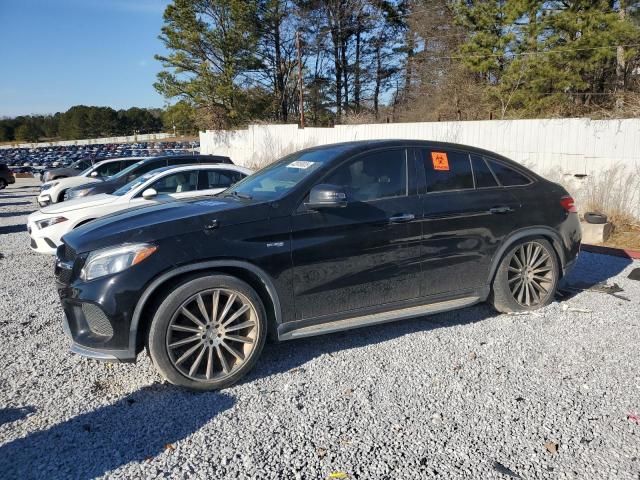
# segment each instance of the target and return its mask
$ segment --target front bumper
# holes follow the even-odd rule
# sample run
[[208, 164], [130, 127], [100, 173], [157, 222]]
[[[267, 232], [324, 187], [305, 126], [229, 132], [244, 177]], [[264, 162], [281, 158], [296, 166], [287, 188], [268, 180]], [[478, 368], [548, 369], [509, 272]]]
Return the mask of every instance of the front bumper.
[[30, 247], [34, 252], [50, 255], [55, 255], [57, 247], [60, 243], [60, 236], [55, 234], [53, 230], [47, 233], [43, 230], [38, 229], [33, 223], [27, 223], [27, 230], [30, 236]]
[[64, 243], [58, 249], [55, 269], [56, 285], [65, 316], [63, 328], [72, 341], [71, 352], [101, 361], [118, 362], [135, 362], [137, 354], [142, 348], [137, 333], [131, 327], [134, 310], [148, 280], [145, 276], [145, 271], [136, 266], [119, 273], [84, 282], [79, 277], [86, 255], [75, 255]]

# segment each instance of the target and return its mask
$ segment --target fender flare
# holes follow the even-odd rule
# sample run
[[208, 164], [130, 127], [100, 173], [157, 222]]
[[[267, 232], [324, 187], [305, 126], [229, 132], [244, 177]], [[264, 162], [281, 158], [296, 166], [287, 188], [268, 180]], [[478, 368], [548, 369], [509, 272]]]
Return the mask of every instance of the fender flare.
[[282, 324], [282, 314], [279, 296], [271, 278], [265, 271], [251, 263], [245, 261], [235, 260], [214, 260], [185, 265], [171, 270], [155, 278], [145, 289], [137, 303], [132, 316], [129, 335], [129, 348], [131, 352], [135, 352], [137, 347], [137, 342], [138, 328], [142, 311], [152, 294], [163, 284], [168, 280], [182, 274], [215, 268], [224, 267], [230, 267], [244, 269], [257, 276], [264, 285], [267, 292], [272, 302], [274, 309], [276, 325]]
[[551, 228], [546, 226], [535, 226], [533, 227], [526, 227], [516, 231], [509, 235], [503, 242], [501, 246], [494, 255], [489, 272], [488, 283], [490, 285], [505, 252], [515, 244], [522, 239], [537, 236], [550, 237], [552, 245], [560, 261], [561, 274], [564, 270], [566, 260], [563, 245], [561, 237], [558, 232]]

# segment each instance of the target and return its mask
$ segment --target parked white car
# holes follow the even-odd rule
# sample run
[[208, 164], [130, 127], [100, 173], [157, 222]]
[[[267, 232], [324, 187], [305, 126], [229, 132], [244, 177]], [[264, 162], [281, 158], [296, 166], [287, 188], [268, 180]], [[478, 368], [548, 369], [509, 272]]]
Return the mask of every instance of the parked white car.
[[41, 191], [37, 199], [39, 206], [44, 207], [52, 203], [63, 202], [65, 192], [70, 188], [83, 184], [101, 181], [101, 179], [115, 174], [140, 160], [145, 157], [124, 157], [106, 160], [96, 163], [79, 174], [75, 176], [66, 177], [46, 182], [41, 185]]
[[228, 164], [199, 164], [193, 165], [163, 167], [143, 175], [110, 194], [103, 194], [75, 199], [51, 205], [29, 215], [26, 227], [31, 237], [31, 248], [39, 253], [54, 254], [61, 243], [61, 237], [76, 227], [106, 215], [131, 208], [153, 205], [159, 203], [219, 193], [252, 173], [248, 168]]

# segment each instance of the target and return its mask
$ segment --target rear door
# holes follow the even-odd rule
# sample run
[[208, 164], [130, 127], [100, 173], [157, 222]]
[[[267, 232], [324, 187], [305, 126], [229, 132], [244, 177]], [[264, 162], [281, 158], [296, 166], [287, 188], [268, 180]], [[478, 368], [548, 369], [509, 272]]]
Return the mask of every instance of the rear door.
[[344, 312], [416, 298], [420, 295], [419, 281], [420, 273], [421, 205], [413, 181], [415, 177], [415, 165], [404, 147], [364, 153], [348, 160], [319, 182], [343, 186], [346, 190], [348, 203], [346, 207], [307, 211], [303, 206], [292, 217], [292, 258], [294, 266], [294, 290], [297, 320]]
[[506, 189], [502, 188], [482, 157], [461, 150], [420, 148], [414, 151], [422, 170], [424, 184], [421, 188], [424, 215], [423, 228], [423, 253], [421, 295], [425, 296], [475, 290], [485, 285], [492, 257], [504, 239], [514, 228], [516, 218], [519, 214], [520, 202]]

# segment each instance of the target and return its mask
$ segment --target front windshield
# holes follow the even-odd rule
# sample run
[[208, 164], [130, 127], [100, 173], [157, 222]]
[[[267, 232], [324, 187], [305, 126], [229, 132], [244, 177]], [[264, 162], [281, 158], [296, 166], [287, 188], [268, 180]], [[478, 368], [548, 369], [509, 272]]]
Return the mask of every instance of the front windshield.
[[263, 201], [270, 201], [280, 198], [312, 173], [330, 161], [343, 151], [345, 147], [328, 148], [294, 153], [278, 161], [247, 177], [224, 192], [223, 195], [230, 195]]
[[111, 195], [122, 196], [133, 190], [144, 183], [151, 178], [157, 173], [152, 171], [137, 178], [126, 184], [112, 193]]

